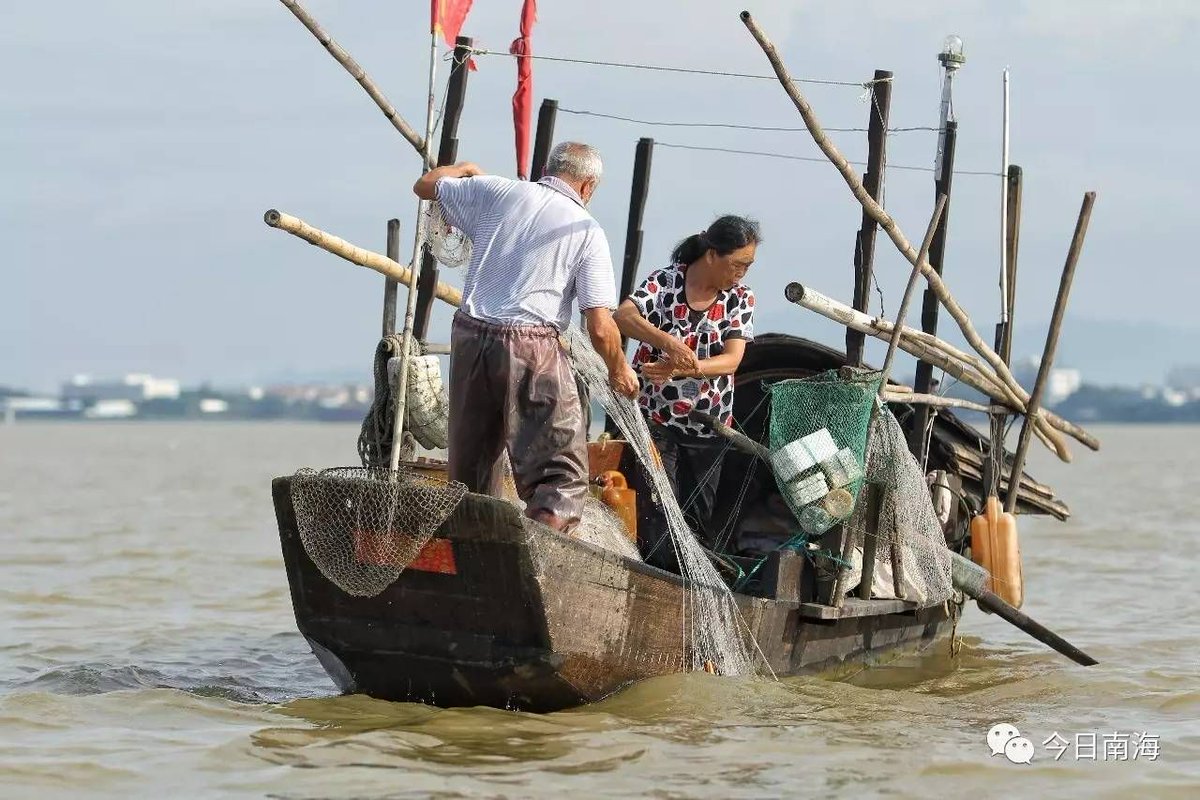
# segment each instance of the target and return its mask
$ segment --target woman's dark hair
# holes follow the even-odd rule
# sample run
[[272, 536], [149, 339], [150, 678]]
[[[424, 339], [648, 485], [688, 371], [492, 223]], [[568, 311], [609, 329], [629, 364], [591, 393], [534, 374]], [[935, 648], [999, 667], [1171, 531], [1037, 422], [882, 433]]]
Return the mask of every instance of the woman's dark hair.
[[677, 245], [672, 253], [672, 262], [678, 264], [690, 264], [702, 257], [712, 248], [718, 255], [723, 256], [748, 245], [761, 243], [762, 239], [758, 222], [744, 217], [733, 215], [724, 215], [715, 220], [706, 231], [688, 236]]

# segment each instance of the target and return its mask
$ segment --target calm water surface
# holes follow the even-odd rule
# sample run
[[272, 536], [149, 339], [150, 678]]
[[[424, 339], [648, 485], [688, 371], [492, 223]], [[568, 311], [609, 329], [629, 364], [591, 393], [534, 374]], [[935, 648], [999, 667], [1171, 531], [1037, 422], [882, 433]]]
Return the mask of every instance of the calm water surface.
[[[1095, 655], [1102, 665], [1081, 669], [972, 607], [960, 627], [962, 650], [954, 657], [946, 646], [853, 675], [768, 681], [685, 676], [648, 681], [593, 707], [543, 716], [479, 709], [447, 710], [337, 695], [294, 627], [269, 496], [269, 479], [300, 467], [355, 464], [354, 426], [214, 424], [23, 424], [0, 428], [0, 795], [10, 797], [103, 796], [441, 797], [620, 796], [689, 797], [837, 796], [872, 797], [1200, 797], [1200, 593], [1198, 586], [1200, 428], [1100, 428], [1105, 451], [1063, 466], [1035, 453], [1030, 469], [1055, 486], [1076, 512], [1070, 523], [1023, 519], [1027, 611]], [[997, 722], [1010, 722], [1036, 745], [1033, 764], [1018, 765], [990, 755], [984, 735]], [[1158, 737], [1160, 756], [1118, 760], [1121, 745], [1104, 761], [1103, 739], [1116, 733]], [[1073, 744], [1058, 762], [1042, 743], [1057, 732]], [[1074, 743], [1096, 735], [1096, 760], [1079, 759]]]

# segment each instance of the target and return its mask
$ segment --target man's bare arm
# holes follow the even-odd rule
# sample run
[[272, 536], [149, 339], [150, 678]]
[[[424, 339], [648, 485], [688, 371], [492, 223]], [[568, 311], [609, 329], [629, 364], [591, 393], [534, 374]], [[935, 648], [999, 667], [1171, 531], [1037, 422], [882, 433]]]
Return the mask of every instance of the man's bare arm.
[[478, 166], [471, 162], [459, 162], [459, 163], [436, 168], [425, 173], [413, 184], [413, 191], [422, 200], [432, 201], [437, 199], [437, 182], [442, 178], [472, 177], [485, 174]]
[[593, 346], [604, 361], [608, 369], [610, 384], [615, 391], [629, 397], [635, 396], [639, 387], [636, 375], [627, 362], [621, 344], [620, 332], [609, 309], [605, 308], [584, 309], [589, 337]]
[[681, 371], [694, 371], [698, 366], [697, 356], [682, 340], [663, 331], [653, 325], [643, 317], [637, 306], [631, 300], [625, 299], [613, 317], [621, 333], [630, 338], [647, 343], [666, 354], [668, 360]]

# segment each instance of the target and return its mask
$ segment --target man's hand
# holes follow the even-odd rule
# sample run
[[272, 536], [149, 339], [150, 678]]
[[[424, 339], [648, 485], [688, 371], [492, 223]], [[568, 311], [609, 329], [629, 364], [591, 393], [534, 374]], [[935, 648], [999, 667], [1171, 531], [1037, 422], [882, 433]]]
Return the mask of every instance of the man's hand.
[[436, 184], [442, 178], [458, 178], [479, 176], [486, 174], [473, 162], [464, 161], [453, 165], [447, 165], [430, 170], [417, 180], [413, 187], [413, 191], [420, 199], [430, 201], [437, 200]]
[[696, 353], [678, 337], [670, 336], [669, 343], [663, 342], [666, 346], [662, 348], [667, 361], [679, 372], [685, 374], [691, 374], [699, 371], [699, 362]]
[[671, 362], [667, 360], [644, 364], [641, 369], [642, 375], [647, 379], [656, 384], [660, 385], [672, 379], [675, 373], [675, 370]]
[[609, 381], [612, 388], [616, 393], [632, 399], [638, 394], [639, 386], [637, 375], [627, 363], [622, 362], [618, 368], [610, 371]]
[[453, 168], [458, 174], [452, 177], [471, 177], [483, 175], [485, 174], [482, 169], [472, 162], [463, 161], [453, 165]]

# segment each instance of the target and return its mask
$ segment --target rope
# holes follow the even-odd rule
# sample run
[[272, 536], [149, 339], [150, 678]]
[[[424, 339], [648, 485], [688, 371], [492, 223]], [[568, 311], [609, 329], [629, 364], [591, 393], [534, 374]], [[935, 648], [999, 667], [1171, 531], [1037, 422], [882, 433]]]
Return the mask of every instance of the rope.
[[[742, 150], [741, 149], [678, 144], [662, 142], [655, 142], [656, 146], [670, 148], [700, 151], [720, 152], [816, 163], [830, 163], [826, 157], [808, 157], [762, 151]], [[983, 171], [963, 170], [955, 169], [955, 175], [963, 175], [1005, 177], [1002, 173], [990, 171]], [[934, 173], [934, 169], [930, 167], [923, 167], [889, 164], [888, 169]], [[866, 167], [865, 162], [859, 161], [848, 161], [852, 165]]]
[[[694, 128], [714, 128], [777, 132], [807, 132], [807, 127], [764, 126], [729, 123], [682, 122], [674, 121], [660, 121], [646, 120], [586, 110], [567, 109], [560, 106], [557, 111], [563, 113], [607, 119], [650, 126]], [[940, 128], [925, 126], [889, 128], [888, 134], [903, 132], [922, 131], [936, 132]], [[869, 129], [862, 127], [823, 127], [826, 132], [865, 132]]]
[[[748, 79], [778, 81], [777, 75], [757, 74], [657, 65], [573, 58], [569, 57], [511, 53], [506, 51], [493, 51], [485, 49], [468, 48], [472, 55], [497, 55], [594, 66], [601, 66], [685, 74], [702, 75]], [[794, 83], [868, 88], [883, 80], [875, 79], [867, 81], [848, 81], [812, 78], [789, 78]]]

